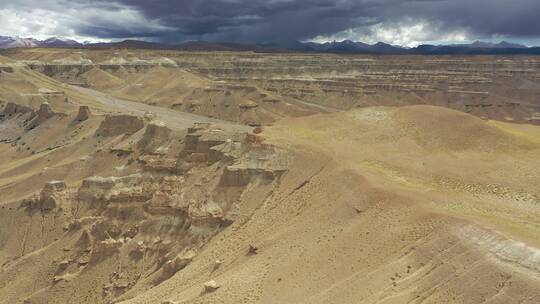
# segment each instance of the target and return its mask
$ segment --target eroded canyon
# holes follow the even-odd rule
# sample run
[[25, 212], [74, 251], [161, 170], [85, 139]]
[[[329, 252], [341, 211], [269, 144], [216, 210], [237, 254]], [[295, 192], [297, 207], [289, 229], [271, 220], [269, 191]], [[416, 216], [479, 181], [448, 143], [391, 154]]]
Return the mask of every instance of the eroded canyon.
[[278, 53], [187, 52], [122, 49], [12, 49], [0, 54], [0, 303], [531, 303], [540, 303], [540, 58], [524, 56], [384, 56]]

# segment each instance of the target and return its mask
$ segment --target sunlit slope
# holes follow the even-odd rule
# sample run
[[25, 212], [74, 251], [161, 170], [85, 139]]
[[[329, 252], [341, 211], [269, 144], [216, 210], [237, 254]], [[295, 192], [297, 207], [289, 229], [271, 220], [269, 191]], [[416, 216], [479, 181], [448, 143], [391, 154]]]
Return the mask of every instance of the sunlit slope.
[[[538, 233], [540, 213], [538, 197], [540, 145], [529, 136], [537, 133], [536, 126], [519, 128], [521, 133], [511, 132], [470, 115], [438, 107], [415, 106], [399, 108], [376, 107], [335, 114], [326, 114], [284, 120], [262, 133], [268, 142], [287, 149], [294, 155], [287, 173], [276, 190], [255, 211], [246, 213], [246, 220], [233, 225], [204, 249], [196, 261], [167, 281], [125, 303], [147, 303], [167, 299], [182, 303], [517, 303], [535, 303], [540, 299], [539, 284], [540, 262], [536, 254], [540, 245]], [[222, 286], [213, 293], [202, 293], [202, 284], [212, 278]], [[247, 255], [249, 244], [259, 247], [257, 255]], [[219, 269], [212, 268], [216, 259], [224, 262]]]

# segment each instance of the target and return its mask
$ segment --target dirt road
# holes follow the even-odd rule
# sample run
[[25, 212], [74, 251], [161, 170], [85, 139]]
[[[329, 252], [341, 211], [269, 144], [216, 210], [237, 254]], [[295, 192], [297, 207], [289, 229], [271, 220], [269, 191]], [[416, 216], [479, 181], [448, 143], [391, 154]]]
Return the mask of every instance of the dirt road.
[[145, 113], [150, 113], [154, 114], [156, 119], [165, 122], [170, 128], [177, 129], [185, 129], [192, 126], [195, 122], [205, 122], [214, 124], [221, 127], [236, 131], [244, 132], [248, 132], [253, 128], [248, 126], [242, 125], [235, 123], [206, 117], [184, 112], [177, 111], [166, 108], [120, 99], [92, 89], [75, 86], [69, 86], [73, 89], [92, 97], [113, 112], [127, 113], [138, 116], [144, 116]]

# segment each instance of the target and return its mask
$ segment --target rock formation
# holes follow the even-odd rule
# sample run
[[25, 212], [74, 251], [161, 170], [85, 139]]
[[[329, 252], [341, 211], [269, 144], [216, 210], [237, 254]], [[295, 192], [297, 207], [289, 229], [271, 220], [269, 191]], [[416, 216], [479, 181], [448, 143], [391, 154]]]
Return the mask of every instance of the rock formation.
[[41, 104], [39, 109], [36, 114], [37, 114], [37, 121], [36, 121], [38, 124], [46, 120], [54, 115], [54, 113], [51, 108], [48, 102], [45, 102]]
[[189, 129], [184, 141], [185, 145], [182, 153], [189, 156], [192, 161], [199, 162], [214, 162], [220, 160], [221, 153], [212, 150], [212, 148], [226, 143], [232, 143], [228, 145], [230, 147], [234, 146], [232, 142], [240, 143], [245, 135], [231, 133], [215, 128], [208, 124], [198, 124]]
[[58, 114], [54, 112], [53, 112], [49, 103], [47, 102], [43, 102], [37, 111], [32, 113], [32, 114], [28, 121], [28, 129], [32, 129], [42, 124], [52, 117]]
[[168, 128], [164, 122], [157, 121], [153, 121], [147, 125], [144, 135], [138, 143], [139, 148], [146, 153], [165, 153], [169, 142], [172, 130]]
[[184, 268], [195, 258], [196, 254], [195, 250], [190, 249], [186, 251], [181, 253], [180, 253], [173, 258], [167, 261], [162, 268], [162, 273], [159, 279], [159, 281], [165, 280], [173, 276], [177, 272]]
[[282, 173], [286, 171], [286, 159], [284, 155], [278, 151], [276, 151], [271, 147], [263, 145], [251, 146], [246, 153], [245, 153], [232, 164], [226, 167], [221, 180], [221, 185], [232, 186], [244, 186], [250, 183], [255, 178], [259, 177], [266, 180], [273, 180], [279, 177]]
[[12, 102], [8, 102], [4, 108], [3, 111], [3, 116], [11, 117], [11, 116], [24, 113], [32, 112], [32, 109], [28, 107], [17, 104]]
[[23, 201], [22, 206], [23, 206], [32, 210], [38, 209], [42, 212], [48, 212], [58, 210], [71, 211], [71, 205], [70, 198], [67, 187], [64, 181], [49, 181], [44, 187], [38, 195], [32, 198]]
[[75, 121], [77, 122], [81, 122], [86, 120], [90, 117], [91, 113], [91, 112], [88, 106], [80, 106], [78, 112], [77, 116], [75, 117]]
[[140, 118], [136, 116], [126, 115], [107, 115], [100, 125], [96, 132], [98, 135], [106, 137], [111, 136], [126, 135], [130, 135], [140, 130], [144, 127], [144, 121]]
[[203, 285], [205, 292], [213, 292], [220, 288], [221, 287], [216, 281], [212, 280], [211, 281], [205, 282]]

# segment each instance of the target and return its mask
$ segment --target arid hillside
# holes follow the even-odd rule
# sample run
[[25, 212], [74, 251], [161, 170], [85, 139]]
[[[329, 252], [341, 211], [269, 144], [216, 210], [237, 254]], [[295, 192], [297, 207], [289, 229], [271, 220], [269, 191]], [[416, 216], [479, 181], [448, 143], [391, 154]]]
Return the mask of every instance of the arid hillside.
[[307, 54], [193, 53], [172, 51], [17, 49], [0, 53], [0, 303], [44, 304], [49, 303], [160, 303], [330, 303], [341, 304], [540, 303], [540, 102], [540, 61], [534, 57], [489, 57], [351, 56]]
[[331, 112], [369, 106], [397, 106], [423, 104], [442, 106], [472, 114], [481, 118], [532, 124], [540, 124], [540, 107], [538, 100], [540, 93], [540, 62], [537, 57], [517, 56], [386, 56], [314, 54], [270, 54], [243, 52], [186, 52], [124, 49], [92, 50], [24, 49], [3, 51], [3, 56], [24, 63], [30, 68], [65, 83], [96, 89], [116, 97], [177, 110], [253, 125], [267, 124], [289, 116], [301, 116], [317, 112]]

